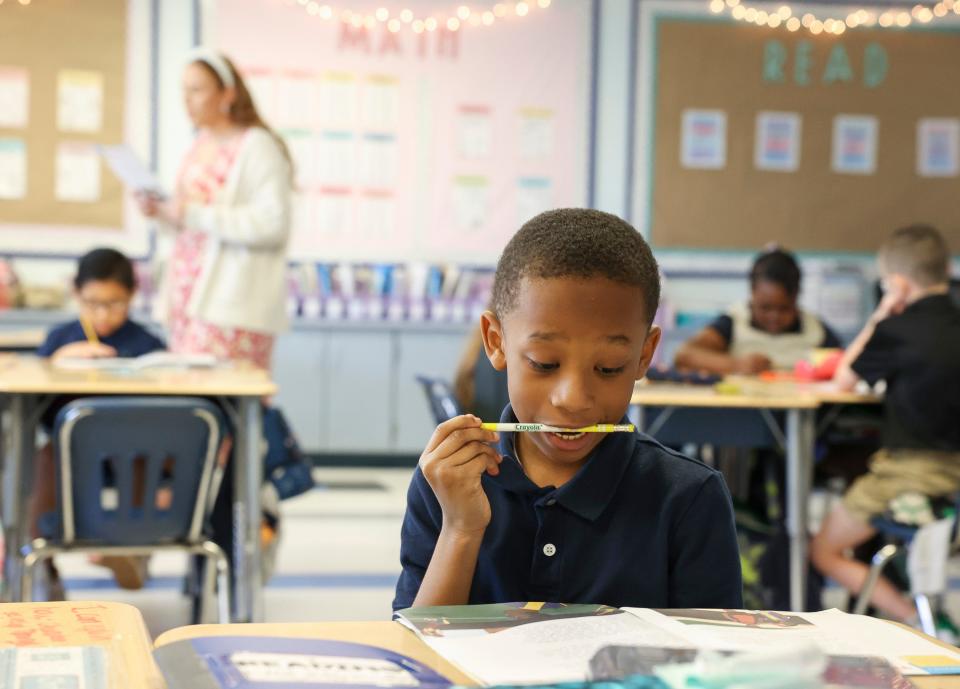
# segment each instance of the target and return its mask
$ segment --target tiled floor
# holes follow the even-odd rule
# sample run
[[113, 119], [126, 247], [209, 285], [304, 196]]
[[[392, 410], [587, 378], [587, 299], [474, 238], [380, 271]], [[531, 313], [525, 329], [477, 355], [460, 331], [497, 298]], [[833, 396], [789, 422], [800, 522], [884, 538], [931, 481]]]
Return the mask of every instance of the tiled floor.
[[[412, 470], [406, 469], [317, 469], [319, 487], [308, 494], [283, 503], [283, 531], [276, 572], [265, 590], [265, 613], [267, 621], [374, 620], [390, 618], [394, 585], [399, 571], [399, 531], [405, 503], [406, 487]], [[152, 635], [188, 623], [188, 603], [179, 593], [185, 561], [177, 556], [155, 557], [151, 564], [152, 577], [144, 591], [128, 592], [117, 589], [105, 571], [87, 563], [83, 557], [61, 557], [60, 566], [70, 598], [126, 601], [141, 608]], [[824, 606], [845, 607], [845, 593], [834, 587], [825, 591]], [[947, 606], [956, 620], [960, 618], [960, 591], [956, 590], [948, 597]], [[960, 571], [955, 562], [953, 572], [955, 588]], [[811, 512], [818, 513], [824, 506], [814, 501]]]

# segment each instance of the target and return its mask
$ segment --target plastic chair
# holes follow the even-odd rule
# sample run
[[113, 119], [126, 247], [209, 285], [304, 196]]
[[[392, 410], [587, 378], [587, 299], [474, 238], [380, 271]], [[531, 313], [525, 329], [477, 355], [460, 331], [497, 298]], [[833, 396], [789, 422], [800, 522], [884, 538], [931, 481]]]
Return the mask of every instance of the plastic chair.
[[[904, 550], [908, 555], [919, 527], [899, 522], [886, 515], [881, 515], [871, 520], [871, 524], [887, 542], [872, 558], [868, 576], [857, 598], [853, 613], [862, 615], [867, 613], [870, 599], [882, 572], [897, 554]], [[929, 594], [913, 594], [914, 602], [922, 629], [928, 635], [937, 638], [937, 633], [934, 605]], [[960, 518], [960, 493], [946, 506], [953, 508], [954, 519], [951, 535], [951, 553], [957, 550], [958, 527]], [[935, 505], [935, 512], [939, 512], [938, 517], [943, 513], [942, 507], [938, 511]], [[932, 595], [938, 598], [944, 592], [937, 592]]]
[[207, 558], [202, 597], [204, 620], [215, 588], [217, 595], [217, 617], [220, 622], [229, 622], [230, 586], [229, 562], [223, 550], [205, 536], [204, 529], [222, 472], [217, 466], [217, 456], [223, 435], [223, 418], [217, 405], [200, 398], [100, 397], [75, 400], [60, 410], [53, 428], [58, 509], [44, 538], [37, 539], [23, 549], [24, 569], [21, 589], [26, 600], [31, 600], [36, 565], [62, 552], [82, 552], [109, 555], [146, 555], [158, 551], [175, 550]]
[[417, 375], [416, 379], [423, 387], [436, 424], [440, 424], [461, 414], [460, 406], [449, 383], [443, 379]]

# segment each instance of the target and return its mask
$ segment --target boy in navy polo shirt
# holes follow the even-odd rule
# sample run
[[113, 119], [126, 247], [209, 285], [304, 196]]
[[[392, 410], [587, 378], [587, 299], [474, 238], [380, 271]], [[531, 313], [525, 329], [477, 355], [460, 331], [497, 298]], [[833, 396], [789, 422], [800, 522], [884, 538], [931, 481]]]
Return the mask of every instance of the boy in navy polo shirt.
[[136, 288], [133, 267], [128, 258], [116, 250], [101, 248], [89, 252], [80, 259], [74, 283], [76, 297], [83, 315], [93, 327], [100, 343], [88, 343], [79, 318], [63, 324], [51, 330], [37, 352], [39, 356], [56, 358], [65, 357], [135, 357], [166, 348], [164, 342], [141, 326], [128, 318], [129, 307]]
[[[53, 328], [37, 351], [37, 355], [54, 359], [62, 358], [135, 357], [166, 348], [164, 342], [128, 317], [129, 308], [136, 288], [133, 266], [127, 257], [113, 249], [99, 248], [91, 251], [80, 259], [74, 283], [76, 299], [82, 314], [95, 331], [99, 342], [93, 344], [87, 340], [79, 318]], [[38, 535], [37, 522], [41, 515], [55, 509], [55, 485], [52, 446], [48, 443], [38, 450], [34, 488], [30, 503], [32, 534]], [[146, 559], [138, 557], [111, 557], [101, 559], [100, 563], [112, 569], [119, 584], [125, 588], [141, 588], [146, 577]], [[48, 594], [51, 599], [63, 599], [62, 585], [52, 563], [48, 569]], [[52, 426], [58, 412], [72, 398], [62, 397], [55, 401], [44, 416], [43, 423], [48, 429]]]
[[[481, 429], [481, 420], [468, 414], [440, 424], [429, 441], [411, 483], [401, 537], [401, 573], [392, 607], [543, 601], [665, 608], [734, 608], [742, 606], [741, 574], [731, 501], [721, 474], [638, 433], [584, 434], [494, 433]], [[598, 423], [623, 423], [635, 382], [644, 376], [660, 338], [660, 330], [651, 324], [659, 302], [659, 271], [647, 243], [630, 225], [614, 216], [594, 210], [566, 209], [545, 212], [526, 223], [506, 246], [496, 271], [491, 308], [481, 319], [485, 352], [495, 368], [507, 371], [510, 403], [503, 412], [502, 422], [544, 423], [572, 429]]]

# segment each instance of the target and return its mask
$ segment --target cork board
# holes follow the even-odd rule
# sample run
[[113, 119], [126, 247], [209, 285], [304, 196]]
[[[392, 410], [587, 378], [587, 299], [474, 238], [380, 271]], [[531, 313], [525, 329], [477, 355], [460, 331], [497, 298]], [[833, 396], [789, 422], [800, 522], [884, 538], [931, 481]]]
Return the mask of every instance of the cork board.
[[[838, 38], [753, 26], [705, 16], [695, 17], [660, 13], [648, 18], [650, 32], [643, 59], [649, 61], [640, 93], [650, 121], [638, 144], [638, 165], [648, 166], [639, 176], [637, 215], [658, 248], [752, 250], [772, 241], [804, 251], [873, 252], [883, 237], [898, 226], [920, 221], [933, 223], [943, 231], [954, 248], [960, 247], [960, 215], [956, 213], [960, 173], [937, 177], [922, 176], [918, 170], [918, 130], [921, 120], [936, 118], [960, 119], [960, 93], [942, 67], [960, 61], [960, 28], [955, 24], [924, 30], [853, 30]], [[689, 110], [721, 111], [726, 114], [725, 163], [712, 169], [694, 168], [682, 164], [683, 116]], [[876, 119], [875, 167], [871, 173], [841, 173], [832, 168], [835, 118], [849, 114]], [[757, 168], [756, 158], [758, 114], [766, 111], [799, 115], [798, 159], [792, 172]]]
[[[0, 138], [22, 140], [26, 153], [26, 189], [22, 199], [0, 199], [0, 216], [3, 224], [69, 227], [108, 229], [120, 232], [123, 226], [123, 187], [100, 161], [100, 190], [96, 201], [59, 201], [56, 192], [56, 154], [62, 144], [121, 143], [123, 139], [126, 71], [127, 65], [127, 0], [43, 0], [25, 6], [12, 1], [0, 5], [0, 66], [26, 71], [29, 85], [28, 114], [24, 127], [0, 127]], [[58, 82], [64, 70], [77, 70], [98, 75], [102, 85], [102, 119], [95, 131], [62, 131], [58, 124]]]

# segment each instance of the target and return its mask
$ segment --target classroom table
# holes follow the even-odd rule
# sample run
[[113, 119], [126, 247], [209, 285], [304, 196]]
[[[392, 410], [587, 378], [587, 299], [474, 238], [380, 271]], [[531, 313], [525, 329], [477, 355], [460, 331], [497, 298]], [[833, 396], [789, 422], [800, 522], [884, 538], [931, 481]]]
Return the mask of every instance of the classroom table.
[[11, 603], [0, 605], [0, 647], [101, 646], [106, 650], [110, 687], [122, 687], [126, 689], [165, 689], [166, 685], [160, 672], [153, 660], [151, 640], [139, 610], [133, 606], [121, 603], [68, 601], [43, 603]]
[[32, 352], [39, 348], [44, 341], [46, 336], [46, 331], [41, 329], [39, 330], [28, 330], [5, 332], [0, 332], [0, 352]]
[[260, 513], [259, 502], [262, 473], [261, 439], [262, 433], [261, 398], [275, 394], [276, 388], [266, 371], [243, 365], [228, 365], [205, 369], [148, 369], [133, 373], [98, 370], [63, 370], [38, 357], [8, 355], [0, 359], [0, 400], [9, 415], [9, 426], [5, 430], [5, 440], [0, 513], [4, 532], [3, 601], [24, 600], [21, 588], [22, 561], [20, 551], [29, 539], [27, 499], [31, 492], [37, 425], [43, 413], [57, 396], [130, 395], [189, 396], [216, 398], [229, 416], [235, 433], [235, 475], [232, 511], [234, 526], [234, 603], [230, 618], [239, 623], [263, 620], [260, 562]]
[[[825, 405], [879, 404], [880, 398], [875, 395], [841, 391], [831, 384], [798, 383], [787, 381], [766, 382], [753, 378], [732, 377], [725, 380], [724, 392], [713, 386], [690, 385], [641, 381], [636, 385], [631, 401], [631, 418], [640, 430], [656, 437], [657, 427], [646, 427], [643, 407], [664, 407], [669, 411], [677, 408], [758, 410], [769, 426], [775, 425], [770, 412], [783, 412], [786, 420], [782, 441], [786, 456], [786, 523], [790, 544], [790, 605], [792, 611], [802, 611], [805, 607], [806, 578], [808, 557], [807, 509], [812, 480], [814, 451], [817, 434], [815, 413]], [[661, 417], [658, 421], [658, 427], [667, 420]]]
[[[425, 664], [460, 685], [476, 686], [476, 682], [438, 655], [424, 643], [410, 630], [396, 622], [375, 621], [365, 622], [285, 623], [234, 625], [197, 625], [178, 628], [160, 635], [155, 642], [156, 647], [182, 640], [206, 636], [280, 636], [353, 642], [379, 646], [408, 656]], [[908, 678], [920, 689], [960, 689], [960, 676], [916, 676]], [[952, 650], [956, 649], [932, 639], [936, 643]]]

